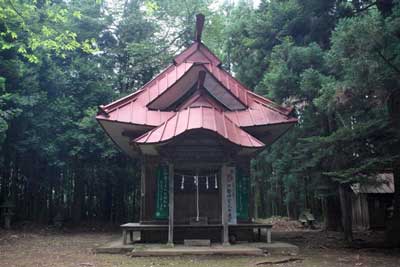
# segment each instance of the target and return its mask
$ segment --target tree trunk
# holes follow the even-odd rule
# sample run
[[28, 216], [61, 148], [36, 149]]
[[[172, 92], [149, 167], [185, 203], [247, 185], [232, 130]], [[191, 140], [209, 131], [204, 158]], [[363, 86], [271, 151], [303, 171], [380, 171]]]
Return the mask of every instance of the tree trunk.
[[74, 224], [78, 224], [81, 221], [82, 217], [82, 211], [84, 199], [84, 182], [82, 173], [82, 169], [79, 167], [75, 170], [74, 177], [74, 186], [73, 203], [72, 208], [73, 206], [72, 213], [72, 219]]
[[[260, 187], [258, 191], [259, 201], [260, 201], [259, 204], [258, 213], [259, 217], [263, 218], [269, 214], [267, 214], [268, 206], [269, 204], [273, 205], [272, 202], [269, 202], [268, 199], [267, 189], [266, 182], [262, 180], [261, 181], [259, 177], [256, 179], [258, 179]], [[271, 205], [271, 209], [273, 213], [273, 209]]]
[[254, 207], [253, 213], [253, 217], [256, 221], [259, 217], [258, 211], [260, 202], [259, 192], [260, 186], [258, 181], [258, 177], [255, 175], [253, 176], [254, 182], [252, 186], [252, 190], [254, 198], [253, 197], [254, 204], [253, 209]]
[[342, 217], [341, 216], [339, 205], [337, 197], [331, 196], [329, 196], [324, 199], [323, 207], [325, 227], [325, 230], [337, 231], [340, 227], [340, 223], [338, 218]]
[[[395, 247], [400, 247], [400, 159], [395, 159], [392, 165], [393, 169], [394, 181], [395, 192], [394, 193], [394, 206], [393, 217], [391, 221], [387, 227], [387, 231], [386, 235], [388, 244]], [[396, 90], [390, 97], [388, 103], [388, 107], [390, 119], [391, 127], [395, 130], [397, 137], [397, 141], [393, 147], [393, 154], [396, 155], [400, 150], [400, 141], [399, 143], [400, 135], [400, 90]]]
[[107, 222], [111, 222], [112, 220], [112, 193], [113, 187], [111, 182], [109, 178], [106, 178], [105, 186], [103, 188], [104, 192], [102, 202], [102, 214], [103, 220]]
[[290, 205], [289, 201], [286, 201], [286, 214], [288, 218], [291, 218], [290, 214], [291, 216], [290, 211]]
[[352, 232], [352, 214], [351, 195], [350, 188], [348, 184], [340, 184], [339, 187], [339, 192], [340, 204], [342, 216], [342, 224], [344, 235], [346, 242], [351, 243], [353, 239]]

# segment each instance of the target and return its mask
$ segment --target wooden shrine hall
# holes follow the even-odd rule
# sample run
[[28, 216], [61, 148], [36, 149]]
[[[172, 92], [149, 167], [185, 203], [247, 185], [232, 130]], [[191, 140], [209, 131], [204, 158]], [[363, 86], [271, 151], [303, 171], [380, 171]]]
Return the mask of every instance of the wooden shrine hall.
[[100, 106], [97, 119], [104, 130], [119, 148], [132, 157], [141, 158], [141, 210], [139, 223], [130, 223], [122, 225], [125, 243], [127, 234], [140, 230], [142, 242], [181, 242], [185, 240], [207, 240], [225, 243], [235, 240], [251, 239], [254, 229], [267, 228], [269, 234], [271, 226], [253, 223], [254, 200], [250, 185], [250, 160], [266, 147], [274, 142], [298, 121], [291, 114], [291, 110], [278, 105], [271, 101], [252, 92], [223, 69], [221, 62], [200, 40], [205, 17], [200, 14], [197, 18], [195, 39], [192, 45], [174, 58], [172, 64], [137, 91], [105, 106]]

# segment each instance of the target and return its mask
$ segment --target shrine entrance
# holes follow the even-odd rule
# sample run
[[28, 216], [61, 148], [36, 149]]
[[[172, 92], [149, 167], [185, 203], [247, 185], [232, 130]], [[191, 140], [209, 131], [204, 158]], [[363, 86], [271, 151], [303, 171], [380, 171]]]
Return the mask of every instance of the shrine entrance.
[[174, 219], [177, 224], [190, 224], [194, 225], [207, 224], [221, 224], [221, 204], [220, 181], [220, 170], [216, 168], [202, 168], [190, 169], [178, 168], [174, 170], [174, 207], [175, 205]]

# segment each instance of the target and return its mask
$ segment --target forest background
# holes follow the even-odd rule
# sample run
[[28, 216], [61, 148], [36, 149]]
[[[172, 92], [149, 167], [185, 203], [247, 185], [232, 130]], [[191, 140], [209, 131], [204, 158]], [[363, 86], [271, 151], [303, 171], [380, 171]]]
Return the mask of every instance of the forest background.
[[[193, 39], [195, 14], [202, 13], [207, 17], [202, 41], [222, 59], [223, 67], [256, 92], [286, 106], [292, 106], [300, 122], [276, 143], [261, 153], [252, 163], [252, 184], [256, 197], [258, 217], [285, 216], [295, 218], [307, 208], [329, 229], [343, 229], [347, 240], [351, 240], [350, 184], [369, 179], [379, 172], [389, 171], [394, 173], [396, 189], [400, 187], [400, 0], [263, 0], [259, 4], [251, 1], [165, 0], [137, 0], [115, 1], [83, 0], [0, 0], [0, 204], [9, 199], [16, 205], [15, 220], [49, 224], [58, 213], [76, 225], [82, 221], [119, 223], [139, 219], [140, 163], [127, 157], [115, 147], [96, 122], [97, 107], [137, 90], [170, 63], [174, 55], [189, 45]], [[393, 223], [388, 226], [388, 237], [400, 240], [400, 190], [396, 190]]]

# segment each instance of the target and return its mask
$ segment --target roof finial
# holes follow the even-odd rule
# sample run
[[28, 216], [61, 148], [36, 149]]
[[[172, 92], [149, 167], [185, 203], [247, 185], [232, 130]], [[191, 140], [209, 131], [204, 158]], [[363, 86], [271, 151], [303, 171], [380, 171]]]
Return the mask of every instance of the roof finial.
[[204, 24], [205, 18], [205, 17], [202, 13], [196, 15], [196, 24], [195, 41], [197, 42], [201, 42], [201, 37]]

